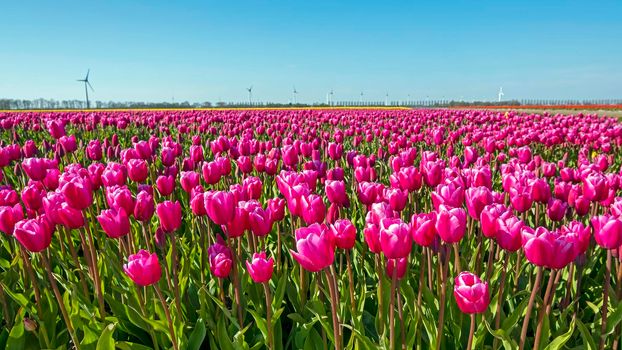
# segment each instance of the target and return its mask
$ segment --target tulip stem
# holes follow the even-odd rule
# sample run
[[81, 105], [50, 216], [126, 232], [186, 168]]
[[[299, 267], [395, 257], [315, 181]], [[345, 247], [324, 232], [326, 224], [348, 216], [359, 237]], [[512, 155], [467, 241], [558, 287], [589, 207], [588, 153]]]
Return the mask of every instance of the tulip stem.
[[[40, 290], [29, 259], [28, 255], [21, 245], [19, 245], [20, 252], [26, 269], [32, 284], [33, 290], [34, 288], [36, 306], [39, 318], [43, 317], [43, 313], [41, 308], [40, 295]], [[50, 344], [46, 329], [45, 328], [45, 324], [41, 321], [42, 334], [47, 347], [50, 347]], [[1, 297], [4, 302], [4, 294], [2, 290]]]
[[516, 292], [518, 288], [520, 274], [521, 262], [522, 255], [520, 249], [517, 253], [516, 262], [515, 272], [514, 279], [514, 289], [512, 289]]
[[281, 250], [282, 250], [281, 233], [280, 226], [277, 222], [277, 255], [276, 268], [278, 273], [282, 272], [281, 271]]
[[[504, 299], [504, 290], [505, 282], [507, 274], [507, 266], [509, 263], [509, 254], [506, 251], [504, 261], [502, 268], [502, 273], [500, 279], [500, 284], [498, 293], [497, 306], [495, 314], [495, 329], [499, 329], [500, 326], [501, 316], [502, 303]], [[498, 340], [496, 337], [493, 343], [493, 350], [496, 350], [498, 345]]]
[[[145, 304], [144, 299], [142, 293], [143, 292], [145, 288], [141, 288], [137, 286], [136, 287], [136, 292], [138, 300], [139, 307], [143, 315], [147, 320], [148, 316], [148, 315], [144, 306]], [[159, 347], [155, 336], [152, 329], [149, 329], [148, 332], [152, 340], [153, 345], [155, 350], [158, 350]]]
[[[436, 350], [440, 350], [443, 336], [444, 320], [445, 307], [446, 297], [446, 289], [447, 279], [448, 265], [450, 257], [446, 254], [444, 261], [443, 261], [441, 252], [439, 252], [439, 264], [440, 268], [441, 284], [441, 297], [439, 305], [439, 318], [438, 325], [437, 329]], [[447, 249], [447, 253], [449, 252]]]
[[[65, 229], [60, 229], [59, 231], [64, 238], [67, 239], [70, 252], [72, 258], [75, 266], [78, 272], [80, 282], [85, 298], [88, 298], [89, 293], [85, 278], [76, 252], [70, 235], [66, 235]], [[85, 253], [87, 261], [90, 261], [90, 255], [87, 253]], [[62, 240], [59, 242], [61, 247], [64, 247]], [[88, 265], [90, 271], [90, 262]], [[63, 250], [63, 256], [65, 254]]]
[[157, 283], [153, 285], [163, 308], [168, 323], [170, 335], [172, 343], [174, 350], [178, 350], [177, 339], [175, 335], [174, 328], [168, 305], [165, 300], [159, 287]]
[[[617, 291], [616, 293], [618, 300], [622, 300], [622, 264], [618, 263], [617, 266]], [[619, 342], [621, 337], [620, 333], [621, 329], [621, 325], [619, 323], [616, 329], [615, 334], [617, 335], [614, 340], [613, 344], [612, 349], [614, 349], [618, 348]]]
[[265, 282], [263, 286], [265, 294], [266, 306], [267, 339], [269, 345], [269, 349], [274, 349], [274, 342], [272, 328], [272, 324], [271, 315], [272, 313], [271, 298], [269, 283]]
[[433, 288], [433, 281], [434, 277], [433, 274], [432, 259], [432, 255], [431, 250], [429, 247], [425, 247], [426, 258], [427, 262], [428, 278], [428, 288], [431, 292]]
[[338, 313], [337, 309], [339, 306], [339, 300], [335, 286], [336, 285], [335, 278], [332, 272], [332, 264], [331, 267], [325, 270], [329, 287], [329, 291], [331, 299], [331, 306], [333, 326], [333, 331], [335, 350], [342, 350], [340, 331], [340, 325], [338, 317]]
[[457, 276], [462, 270], [460, 258], [459, 249], [459, 243], [455, 243], [453, 244], [454, 258], [455, 258], [454, 262], [456, 271], [455, 272]]
[[398, 317], [400, 324], [400, 332], [402, 349], [404, 350], [406, 349], [405, 334], [405, 329], [403, 321], [403, 313], [402, 309], [403, 307], [402, 300], [401, 296], [399, 292], [400, 290], [399, 283], [398, 281], [398, 286], [396, 291], [397, 293], [397, 301]]
[[543, 268], [539, 265], [537, 268], [537, 273], [536, 277], [530, 297], [527, 308], [524, 320], [522, 326], [520, 339], [519, 344], [519, 350], [523, 350], [525, 345], [527, 331], [530, 319], [536, 296], [539, 290], [543, 272]]
[[178, 264], [176, 237], [175, 233], [171, 233], [171, 263], [172, 267], [171, 267], [173, 278], [173, 291], [175, 295], [175, 304], [179, 318], [183, 320], [181, 304], [180, 299], [179, 286], [177, 272], [177, 266]]
[[486, 272], [486, 280], [490, 280], [490, 279], [492, 272], [493, 261], [494, 253], [495, 243], [493, 239], [489, 239], [489, 244], [490, 242], [489, 248], [489, 252], [487, 265]]
[[609, 290], [610, 286], [611, 268], [612, 262], [611, 264], [612, 257], [611, 250], [607, 249], [606, 267], [604, 284], [603, 291], [603, 303], [601, 311], [602, 318], [601, 325], [601, 332], [600, 336], [599, 349], [601, 350], [605, 348], [607, 333], [606, 335], [607, 324], [608, 302]]
[[3, 314], [6, 325], [11, 329], [12, 325], [10, 322], [11, 318], [9, 312], [8, 305], [6, 299], [3, 285], [0, 282], [0, 304], [2, 304]]
[[471, 314], [470, 315], [470, 328], [469, 333], [467, 346], [467, 350], [471, 350], [472, 348], [473, 339], [475, 331], [476, 316], [477, 315], [473, 313]]
[[377, 254], [376, 253], [375, 258], [376, 270], [378, 278], [378, 312], [379, 326], [378, 335], [382, 335], [384, 331], [384, 319], [383, 314], [384, 310], [383, 303], [383, 294], [382, 271], [379, 260], [381, 255]]
[[546, 310], [547, 310], [549, 301], [553, 292], [553, 287], [556, 275], [557, 275], [557, 270], [551, 270], [547, 287], [543, 301], [539, 312], [538, 319], [538, 323], [535, 335], [534, 342], [534, 350], [537, 350], [539, 347], [540, 341], [542, 334], [542, 329], [543, 325], [544, 317], [548, 314]]
[[47, 257], [46, 258], [46, 253], [44, 250], [40, 255], [42, 261], [45, 266], [50, 284], [52, 288], [62, 314], [64, 320], [67, 326], [67, 331], [68, 331], [76, 349], [79, 350], [80, 348], [80, 344], [74, 330], [73, 326], [66, 309], [55, 279], [52, 273], [51, 267]]
[[105, 309], [103, 293], [102, 292], [99, 271], [97, 263], [97, 255], [94, 244], [93, 235], [88, 224], [85, 225], [87, 234], [88, 244], [90, 251], [90, 256], [92, 261], [93, 277], [94, 277], [95, 289], [99, 305], [100, 316], [101, 320], [105, 320]]
[[351, 308], [352, 318], [354, 318], [356, 313], [356, 308], [354, 296], [354, 280], [352, 266], [351, 261], [350, 252], [351, 251], [347, 250], [345, 251], [346, 255], [346, 260], [348, 273], [349, 285], [349, 291]]
[[[239, 259], [238, 255], [234, 252], [236, 251], [232, 249], [234, 259], [232, 269], [234, 284], [234, 293], [235, 301], [237, 308], [237, 313], [239, 324], [240, 329], [243, 329], [243, 318], [241, 300], [240, 289], [241, 291], [240, 281], [238, 271], [238, 267], [237, 267]], [[241, 240], [238, 237], [238, 239], [234, 239], [234, 243], [237, 240], [239, 248]]]
[[416, 309], [420, 311], [422, 298], [422, 292], [424, 287], [424, 275], [425, 271], [424, 269], [423, 254], [428, 255], [426, 254], [425, 253], [427, 248], [424, 247], [422, 251], [422, 258], [419, 262], [419, 276], [418, 291]]
[[389, 317], [390, 349], [395, 349], [395, 342], [394, 333], [395, 331], [394, 316], [396, 288], [397, 282], [397, 259], [393, 260], [394, 266], [391, 281], [390, 300]]

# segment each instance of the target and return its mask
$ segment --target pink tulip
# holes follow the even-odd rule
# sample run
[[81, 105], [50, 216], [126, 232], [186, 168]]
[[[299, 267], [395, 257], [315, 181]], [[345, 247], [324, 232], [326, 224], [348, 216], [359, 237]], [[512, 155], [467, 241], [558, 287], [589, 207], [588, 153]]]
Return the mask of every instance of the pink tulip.
[[466, 213], [464, 209], [460, 208], [455, 208], [451, 209], [443, 205], [442, 204], [437, 212], [435, 226], [436, 230], [443, 241], [447, 243], [456, 243], [460, 241], [466, 232]]
[[384, 196], [388, 201], [391, 208], [396, 211], [400, 212], [404, 209], [407, 203], [408, 197], [408, 192], [402, 190], [398, 188], [390, 188], [384, 191]]
[[594, 229], [594, 237], [597, 244], [606, 249], [616, 249], [622, 245], [622, 218], [618, 217], [618, 218], [608, 215], [600, 215], [592, 218], [591, 222]]
[[200, 184], [200, 178], [199, 174], [193, 171], [182, 171], [180, 175], [180, 183], [182, 188], [186, 193], [190, 193], [194, 188]]
[[553, 269], [561, 269], [570, 263], [575, 257], [575, 251], [572, 240], [556, 231], [550, 231], [543, 227], [539, 227], [534, 230], [530, 227], [525, 227], [522, 231], [522, 243], [526, 258], [535, 265]]
[[589, 200], [593, 202], [598, 202], [603, 200], [607, 198], [609, 190], [607, 180], [603, 175], [596, 173], [592, 173], [583, 179], [583, 193], [585, 197]]
[[46, 218], [44, 214], [34, 219], [28, 219], [19, 221], [15, 224], [13, 234], [16, 239], [29, 251], [34, 252], [39, 252], [44, 250], [50, 246], [54, 227]]
[[345, 182], [340, 180], [327, 180], [325, 183], [325, 190], [327, 197], [330, 202], [342, 207], [346, 207], [349, 206], [349, 200], [346, 191]]
[[259, 253], [254, 253], [251, 261], [246, 261], [247, 270], [252, 280], [256, 283], [266, 283], [271, 279], [274, 267], [274, 258], [266, 259], [266, 252], [261, 252]]
[[22, 220], [24, 216], [22, 208], [18, 203], [14, 206], [0, 206], [0, 231], [7, 235], [13, 235], [14, 228], [16, 223]]
[[481, 186], [479, 187], [473, 187], [466, 190], [466, 203], [468, 211], [469, 216], [475, 220], [479, 220], [481, 213], [485, 207], [493, 202], [492, 192], [487, 187]]
[[379, 236], [380, 245], [385, 256], [390, 259], [403, 258], [410, 254], [412, 247], [412, 238], [409, 225], [405, 223], [398, 218], [384, 218], [380, 224], [380, 238]]
[[248, 213], [248, 220], [251, 231], [257, 236], [266, 236], [272, 229], [272, 225], [273, 223], [271, 219], [269, 210], [265, 210], [259, 206], [253, 210]]
[[155, 284], [161, 279], [161, 267], [156, 253], [149, 254], [151, 253], [141, 249], [138, 253], [130, 255], [127, 263], [123, 265], [124, 272], [138, 285], [143, 287]]
[[129, 233], [130, 229], [130, 224], [128, 216], [123, 208], [119, 208], [118, 210], [114, 209], [103, 210], [100, 215], [97, 216], [97, 220], [108, 237], [113, 238], [118, 238], [125, 235]]
[[29, 178], [35, 181], [39, 181], [45, 179], [47, 168], [48, 170], [48, 165], [46, 160], [41, 158], [27, 158], [22, 161], [22, 167], [25, 172]]
[[149, 170], [148, 165], [146, 161], [141, 159], [130, 159], [126, 164], [128, 175], [131, 180], [135, 182], [140, 183], [144, 182], [147, 178], [149, 174]]
[[72, 207], [76, 209], [81, 210], [88, 208], [93, 202], [93, 193], [91, 185], [88, 179], [83, 179], [75, 177], [70, 180], [62, 185], [61, 190], [68, 204]]
[[350, 220], [345, 219], [341, 219], [335, 221], [330, 227], [333, 236], [335, 240], [335, 244], [337, 248], [344, 249], [352, 249], [356, 242], [356, 228]]
[[324, 221], [326, 214], [326, 208], [321, 196], [313, 194], [301, 197], [300, 206], [301, 211], [303, 219], [307, 224], [320, 223]]
[[182, 216], [181, 204], [177, 201], [173, 202], [167, 200], [161, 203], [157, 204], [156, 209], [156, 213], [158, 217], [161, 227], [165, 233], [170, 233], [174, 232], [181, 226]]
[[436, 214], [434, 213], [421, 213], [412, 216], [411, 221], [411, 234], [415, 243], [421, 246], [425, 247], [429, 247], [434, 241], [437, 235], [436, 226], [435, 228]]
[[235, 204], [233, 193], [224, 191], [207, 192], [204, 197], [205, 201], [205, 207], [208, 215], [211, 220], [218, 225], [222, 225], [226, 224], [234, 218], [236, 202]]
[[231, 271], [233, 265], [233, 261], [231, 249], [225, 245], [221, 240], [208, 248], [208, 252], [210, 268], [211, 272], [218, 278], [224, 278], [228, 277]]
[[396, 275], [397, 280], [401, 280], [405, 275], [408, 264], [408, 257], [392, 259], [387, 259], [386, 264], [386, 275], [389, 279], [393, 278], [393, 274], [395, 273], [395, 269], [397, 268]]
[[455, 279], [454, 294], [458, 307], [463, 313], [470, 314], [475, 314], [484, 313], [488, 307], [490, 302], [490, 296], [488, 284], [487, 282], [482, 282], [479, 277], [469, 272], [461, 272]]
[[147, 222], [151, 219], [155, 211], [153, 196], [149, 193], [145, 191], [140, 191], [137, 195], [133, 212], [134, 216], [138, 221]]
[[290, 252], [296, 261], [306, 270], [312, 272], [318, 272], [331, 265], [334, 260], [334, 251], [335, 249], [334, 240], [330, 232], [326, 226], [315, 223], [307, 227], [303, 227], [296, 230], [296, 251], [290, 250]]

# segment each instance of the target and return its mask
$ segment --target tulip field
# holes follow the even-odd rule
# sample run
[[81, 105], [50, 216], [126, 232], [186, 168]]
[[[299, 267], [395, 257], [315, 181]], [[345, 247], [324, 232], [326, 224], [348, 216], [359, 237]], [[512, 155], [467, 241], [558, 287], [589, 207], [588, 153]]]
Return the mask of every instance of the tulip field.
[[194, 349], [622, 349], [622, 121], [593, 114], [539, 114], [485, 110], [399, 109], [333, 109], [133, 110], [0, 112], [0, 349], [91, 349], [95, 350]]

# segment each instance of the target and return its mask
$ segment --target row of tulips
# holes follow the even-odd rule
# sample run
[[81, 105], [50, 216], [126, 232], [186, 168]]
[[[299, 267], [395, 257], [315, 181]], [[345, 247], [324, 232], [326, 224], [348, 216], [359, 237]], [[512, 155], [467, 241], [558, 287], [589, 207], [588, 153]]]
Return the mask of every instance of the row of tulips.
[[622, 301], [622, 178], [618, 153], [622, 144], [622, 122], [593, 115], [559, 115], [436, 110], [332, 110], [33, 112], [0, 114], [0, 296], [3, 317], [0, 346], [13, 349], [64, 348], [89, 349], [202, 348], [239, 349], [328, 348], [343, 349], [478, 348], [505, 349], [619, 348], [621, 335]]

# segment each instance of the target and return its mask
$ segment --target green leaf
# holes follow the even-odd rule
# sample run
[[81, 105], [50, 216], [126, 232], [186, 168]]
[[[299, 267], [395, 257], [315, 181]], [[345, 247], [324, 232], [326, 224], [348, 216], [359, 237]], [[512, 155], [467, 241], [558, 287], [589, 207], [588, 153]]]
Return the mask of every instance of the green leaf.
[[206, 328], [203, 319], [199, 318], [192, 333], [191, 334], [188, 341], [187, 348], [189, 350], [196, 350], [200, 349], [206, 335]]
[[26, 341], [25, 334], [24, 325], [22, 317], [20, 316], [17, 321], [12, 328], [9, 334], [6, 345], [6, 350], [20, 350], [24, 349], [25, 345], [25, 339]]
[[219, 318], [217, 325], [217, 340], [218, 344], [222, 350], [234, 350], [234, 346], [230, 338], [230, 336], [225, 325], [224, 319], [223, 318]]
[[620, 301], [617, 306], [614, 312], [609, 314], [607, 318], [607, 327], [606, 334], [609, 335], [613, 333], [615, 329], [615, 327], [619, 324], [622, 319], [622, 301]]
[[267, 323], [265, 319], [254, 310], [250, 309], [248, 311], [250, 312], [253, 317], [255, 321], [257, 327], [261, 332], [265, 340], [266, 338], [267, 340]]
[[492, 335], [496, 338], [501, 340], [503, 345], [505, 349], [514, 349], [518, 348], [518, 346], [514, 340], [510, 338], [506, 332], [503, 329], [495, 330], [492, 329], [489, 324], [485, 319], [484, 322], [486, 326], [486, 327], [491, 334]]
[[573, 321], [570, 326], [568, 331], [554, 339], [545, 349], [546, 350], [557, 350], [561, 349], [564, 345], [570, 338], [574, 332], [575, 326], [575, 322]]
[[85, 325], [83, 328], [84, 335], [80, 343], [80, 348], [84, 350], [93, 349], [95, 349], [99, 338], [96, 332], [91, 329], [90, 326]]
[[580, 332], [582, 340], [583, 340], [583, 346], [585, 346], [587, 350], [595, 350], [597, 347], [593, 337], [591, 333], [583, 323], [582, 321], [577, 318], [576, 320], [576, 324]]
[[273, 309], [279, 308], [284, 298], [287, 284], [287, 278], [288, 274], [284, 272], [278, 282], [277, 288], [273, 298], [272, 305]]
[[121, 341], [117, 342], [116, 346], [118, 349], [125, 350], [150, 350], [151, 348], [147, 346], [141, 345], [136, 343]]
[[103, 331], [97, 343], [96, 350], [114, 350], [115, 348], [115, 342], [113, 336], [113, 334], [116, 326], [113, 322], [113, 324], [109, 324]]
[[522, 301], [511, 313], [502, 323], [502, 328], [505, 333], [509, 334], [514, 327], [518, 322], [519, 319], [525, 311], [528, 305], [529, 298], [524, 298]]

